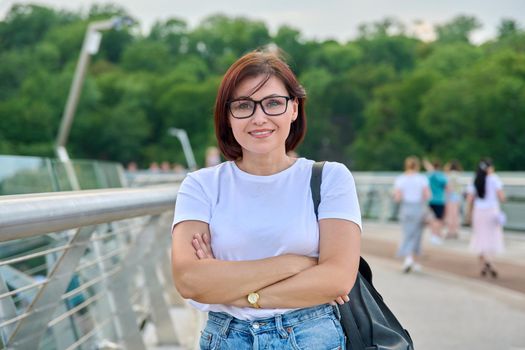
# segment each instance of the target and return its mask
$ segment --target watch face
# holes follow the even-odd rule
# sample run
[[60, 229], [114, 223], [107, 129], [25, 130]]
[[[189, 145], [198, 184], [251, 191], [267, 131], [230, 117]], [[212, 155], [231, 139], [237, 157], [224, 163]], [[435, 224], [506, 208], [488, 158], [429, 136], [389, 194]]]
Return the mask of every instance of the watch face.
[[258, 299], [258, 294], [254, 293], [250, 293], [248, 296], [248, 301], [253, 304], [257, 302], [259, 298]]

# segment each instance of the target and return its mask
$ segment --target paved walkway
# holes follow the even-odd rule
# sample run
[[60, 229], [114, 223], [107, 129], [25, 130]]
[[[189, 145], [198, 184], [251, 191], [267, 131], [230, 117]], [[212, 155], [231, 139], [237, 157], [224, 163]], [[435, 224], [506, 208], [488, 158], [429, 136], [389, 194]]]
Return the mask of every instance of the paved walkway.
[[486, 283], [478, 282], [465, 283], [465, 279], [428, 270], [419, 273], [405, 274], [400, 273], [397, 265], [388, 260], [372, 257], [368, 259], [374, 272], [374, 283], [386, 302], [411, 335], [417, 350], [452, 350], [461, 349], [484, 350], [525, 350], [525, 297], [519, 298], [515, 295], [505, 293]]
[[[497, 279], [480, 277], [480, 268], [477, 257], [467, 249], [471, 230], [462, 228], [458, 239], [444, 241], [443, 245], [437, 246], [429, 244], [430, 232], [424, 232], [423, 249], [421, 260], [423, 266], [446, 272], [467, 278], [510, 289], [525, 294], [525, 233], [519, 233], [505, 232], [506, 252], [495, 259], [495, 265], [500, 275]], [[362, 247], [363, 256], [373, 255], [401, 262], [395, 256], [398, 245], [401, 239], [401, 227], [397, 224], [380, 224], [372, 222], [365, 222]]]
[[390, 224], [384, 225], [366, 222], [364, 226], [363, 253], [371, 265], [374, 273], [374, 283], [402, 323], [411, 332], [417, 350], [471, 349], [482, 350], [525, 350], [525, 234], [506, 233], [507, 252], [496, 260], [501, 276], [495, 280], [480, 277], [476, 257], [468, 251], [469, 230], [462, 230], [459, 240], [446, 240], [442, 246], [431, 246], [428, 241], [429, 232], [425, 232], [424, 252], [422, 258], [423, 272], [406, 274], [401, 273], [401, 262], [395, 258], [395, 253], [401, 234], [399, 225]]

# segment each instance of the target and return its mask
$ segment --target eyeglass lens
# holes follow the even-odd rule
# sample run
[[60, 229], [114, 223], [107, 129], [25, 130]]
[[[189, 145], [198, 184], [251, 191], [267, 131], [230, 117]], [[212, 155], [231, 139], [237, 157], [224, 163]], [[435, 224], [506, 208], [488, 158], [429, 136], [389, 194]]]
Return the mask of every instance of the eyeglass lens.
[[286, 112], [287, 108], [288, 97], [280, 96], [271, 96], [263, 99], [259, 101], [255, 101], [250, 99], [243, 99], [237, 100], [230, 102], [230, 110], [232, 114], [235, 118], [247, 118], [251, 116], [255, 113], [256, 105], [260, 104], [264, 113], [271, 116], [275, 116], [283, 114]]

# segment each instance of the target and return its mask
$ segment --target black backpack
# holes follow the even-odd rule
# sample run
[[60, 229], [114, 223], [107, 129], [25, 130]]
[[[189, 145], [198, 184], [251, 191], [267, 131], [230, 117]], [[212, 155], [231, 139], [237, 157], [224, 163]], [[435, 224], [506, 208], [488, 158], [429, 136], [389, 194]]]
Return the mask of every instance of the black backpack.
[[[370, 267], [364, 259], [360, 257], [359, 269], [355, 283], [349, 294], [349, 302], [338, 306], [341, 316], [341, 324], [347, 339], [346, 344], [347, 349], [356, 350], [413, 350], [414, 346], [410, 336], [384, 302], [382, 297], [372, 285], [372, 272]], [[311, 189], [316, 217], [318, 216], [318, 207], [321, 200], [320, 192], [324, 162], [315, 162], [312, 168]]]

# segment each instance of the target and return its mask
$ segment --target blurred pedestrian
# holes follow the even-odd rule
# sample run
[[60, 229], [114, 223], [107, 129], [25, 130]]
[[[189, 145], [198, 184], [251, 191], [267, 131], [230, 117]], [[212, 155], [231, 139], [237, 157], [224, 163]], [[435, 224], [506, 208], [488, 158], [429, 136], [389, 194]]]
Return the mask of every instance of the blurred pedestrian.
[[163, 161], [160, 165], [160, 170], [163, 172], [170, 172], [171, 170], [171, 164], [167, 161]]
[[127, 164], [127, 171], [130, 172], [134, 172], [138, 170], [138, 167], [136, 162], [134, 161], [132, 161]]
[[430, 164], [425, 158], [424, 163], [427, 173], [431, 195], [429, 202], [429, 205], [434, 215], [430, 223], [431, 233], [431, 243], [438, 245], [442, 244], [442, 230], [444, 225], [444, 221], [446, 198], [447, 178], [441, 167], [441, 162], [436, 159]]
[[410, 156], [405, 159], [405, 169], [404, 173], [396, 178], [394, 186], [394, 197], [395, 201], [401, 203], [400, 217], [403, 233], [402, 241], [398, 251], [398, 256], [404, 257], [403, 270], [406, 274], [412, 270], [420, 270], [421, 266], [416, 261], [417, 257], [421, 251], [421, 240], [423, 231], [425, 224], [425, 218], [427, 206], [426, 202], [430, 196], [429, 185], [428, 178], [419, 173], [420, 167], [420, 162], [418, 158], [414, 156]]
[[177, 174], [183, 174], [187, 172], [187, 171], [182, 164], [178, 163], [173, 163], [172, 167], [172, 171]]
[[505, 197], [502, 183], [499, 177], [495, 174], [495, 170], [491, 159], [485, 158], [479, 162], [474, 180], [468, 187], [468, 201], [471, 209], [472, 235], [469, 248], [478, 254], [481, 267], [481, 275], [485, 276], [489, 274], [496, 279], [497, 275], [492, 259], [495, 255], [504, 251], [503, 226], [504, 215], [501, 211], [499, 203], [505, 201]]
[[214, 146], [211, 146], [206, 149], [205, 163], [205, 167], [209, 167], [217, 165], [221, 163], [221, 161], [220, 152], [218, 148]]
[[152, 172], [159, 172], [160, 168], [158, 163], [156, 162], [151, 162], [149, 166], [149, 171]]
[[463, 193], [463, 187], [460, 182], [460, 173], [463, 169], [459, 161], [455, 159], [448, 163], [444, 168], [448, 179], [446, 197], [447, 195], [445, 210], [445, 220], [447, 228], [447, 232], [444, 238], [458, 238], [459, 234], [460, 221], [461, 201]]

